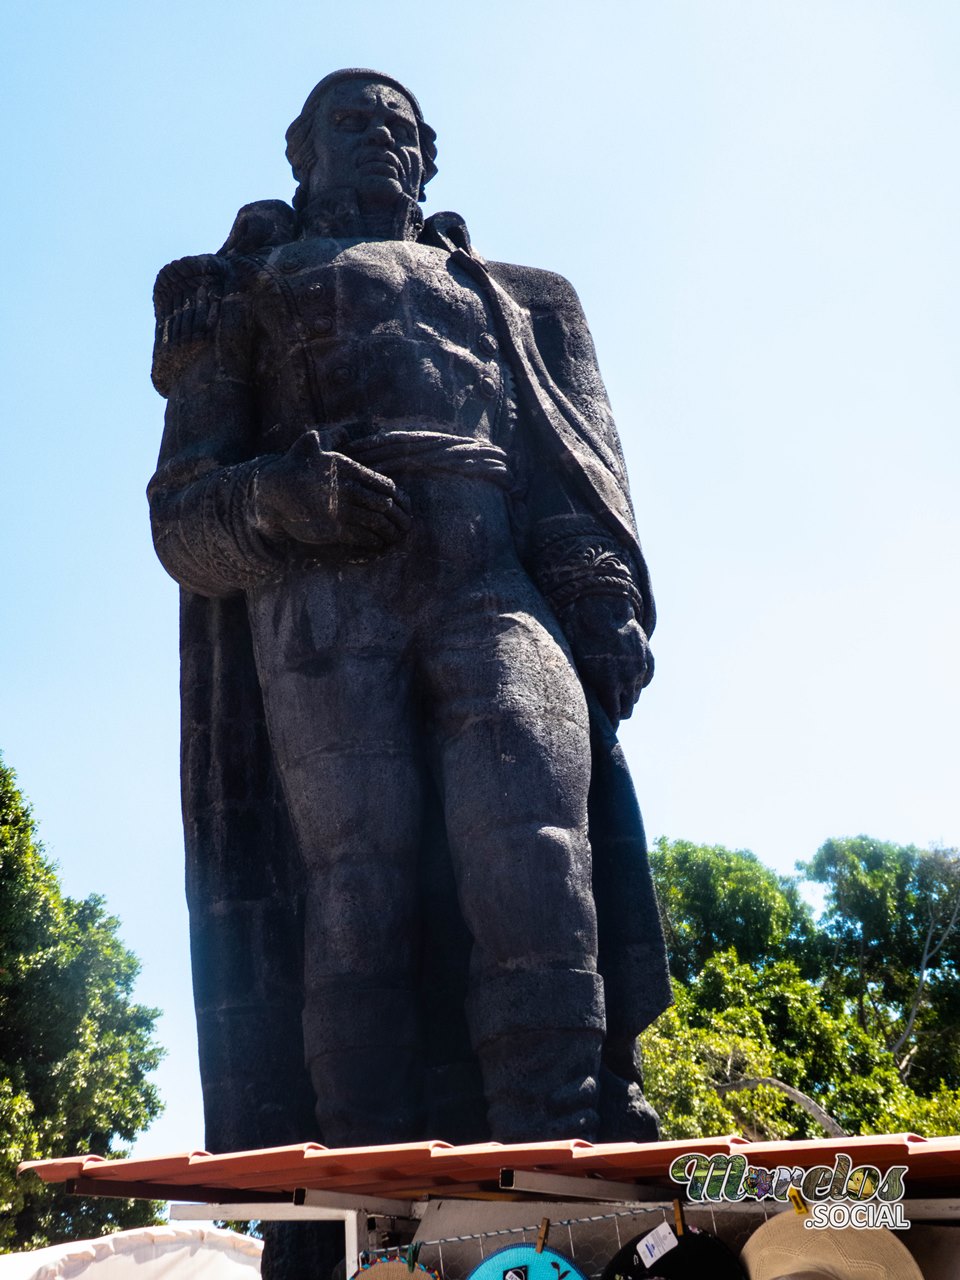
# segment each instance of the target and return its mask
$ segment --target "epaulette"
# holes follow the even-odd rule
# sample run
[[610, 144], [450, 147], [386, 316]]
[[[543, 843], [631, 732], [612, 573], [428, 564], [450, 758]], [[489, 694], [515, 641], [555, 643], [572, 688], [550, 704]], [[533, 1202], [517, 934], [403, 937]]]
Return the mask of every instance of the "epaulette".
[[154, 289], [154, 304], [156, 323], [152, 376], [156, 389], [166, 397], [179, 373], [193, 358], [198, 348], [216, 325], [224, 288], [226, 264], [223, 258], [211, 253], [178, 259], [165, 266], [158, 275]]
[[285, 202], [277, 199], [255, 201], [244, 206], [239, 210], [228, 238], [221, 249], [219, 254], [238, 255], [254, 253], [262, 249], [287, 243], [296, 237], [297, 231], [296, 215], [292, 207]]

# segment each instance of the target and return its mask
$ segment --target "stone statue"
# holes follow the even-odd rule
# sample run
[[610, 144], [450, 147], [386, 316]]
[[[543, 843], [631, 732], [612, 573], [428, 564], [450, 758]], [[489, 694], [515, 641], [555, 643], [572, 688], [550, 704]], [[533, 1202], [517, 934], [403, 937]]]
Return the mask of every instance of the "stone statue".
[[418, 204], [435, 169], [435, 137], [412, 94], [390, 76], [354, 68], [322, 79], [286, 135], [297, 185], [292, 207], [274, 199], [244, 206], [220, 252], [173, 261], [157, 277], [154, 384], [168, 401], [160, 459], [149, 493], [156, 552], [182, 589], [183, 792], [194, 974], [209, 1148], [221, 1151], [316, 1138], [332, 1146], [415, 1140], [655, 1139], [656, 1118], [641, 1094], [636, 1034], [669, 1003], [666, 964], [639, 813], [614, 731], [652, 675], [653, 601], [631, 509], [623, 460], [585, 321], [572, 287], [553, 273], [482, 260], [456, 214], [423, 218]]

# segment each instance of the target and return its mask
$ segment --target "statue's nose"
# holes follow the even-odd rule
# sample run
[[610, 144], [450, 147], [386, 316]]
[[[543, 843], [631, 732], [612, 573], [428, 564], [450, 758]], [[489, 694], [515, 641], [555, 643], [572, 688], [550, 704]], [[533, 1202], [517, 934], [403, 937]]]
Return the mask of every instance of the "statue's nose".
[[392, 134], [386, 123], [382, 122], [370, 126], [365, 139], [369, 142], [379, 145], [388, 146], [392, 144], [393, 138]]

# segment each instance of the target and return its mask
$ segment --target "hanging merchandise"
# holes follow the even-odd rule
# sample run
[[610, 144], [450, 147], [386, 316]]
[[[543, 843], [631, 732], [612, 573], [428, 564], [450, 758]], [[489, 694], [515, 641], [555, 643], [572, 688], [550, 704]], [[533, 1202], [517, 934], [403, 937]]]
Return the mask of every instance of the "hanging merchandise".
[[533, 1243], [522, 1243], [507, 1246], [491, 1254], [470, 1272], [466, 1280], [586, 1280], [585, 1276], [570, 1259], [548, 1247], [539, 1248]]
[[866, 1229], [808, 1228], [804, 1217], [786, 1211], [767, 1221], [748, 1240], [740, 1256], [750, 1280], [780, 1280], [800, 1274], [828, 1280], [924, 1280], [919, 1267], [903, 1243], [885, 1227]]
[[602, 1280], [731, 1280], [746, 1280], [746, 1273], [731, 1250], [712, 1234], [678, 1222], [679, 1236], [669, 1222], [665, 1221], [652, 1231], [636, 1237], [623, 1247], [609, 1262], [603, 1272]]
[[365, 1261], [365, 1255], [361, 1255], [361, 1265], [350, 1280], [441, 1280], [438, 1273], [427, 1268], [416, 1260], [416, 1254], [420, 1251], [413, 1246], [396, 1254], [392, 1254]]

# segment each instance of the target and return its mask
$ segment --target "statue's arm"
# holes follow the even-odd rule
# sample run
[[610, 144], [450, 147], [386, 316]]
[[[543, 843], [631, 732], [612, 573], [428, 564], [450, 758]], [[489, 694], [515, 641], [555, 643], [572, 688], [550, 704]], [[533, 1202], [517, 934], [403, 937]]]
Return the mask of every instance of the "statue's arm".
[[618, 520], [610, 520], [608, 511], [587, 502], [571, 475], [543, 453], [543, 441], [532, 441], [527, 502], [528, 528], [525, 554], [530, 572], [561, 622], [584, 682], [592, 688], [612, 722], [627, 717], [653, 673], [653, 659], [647, 643], [655, 622], [655, 608], [646, 565], [637, 539], [621, 446], [584, 314], [572, 285], [557, 274], [498, 266], [498, 274], [530, 316], [537, 349], [549, 376], [568, 405], [581, 436], [583, 453], [601, 461], [615, 482], [619, 497]]
[[167, 398], [164, 431], [157, 470], [147, 487], [155, 549], [166, 570], [183, 586], [205, 596], [224, 596], [246, 588], [282, 570], [286, 550], [259, 531], [255, 515], [257, 479], [266, 459], [256, 456], [249, 305], [223, 258], [214, 254], [172, 262], [161, 271], [154, 291], [157, 322], [153, 375], [158, 390]]

